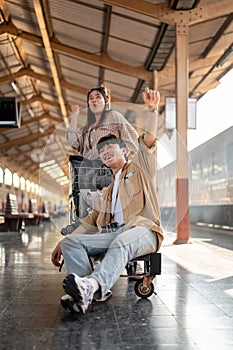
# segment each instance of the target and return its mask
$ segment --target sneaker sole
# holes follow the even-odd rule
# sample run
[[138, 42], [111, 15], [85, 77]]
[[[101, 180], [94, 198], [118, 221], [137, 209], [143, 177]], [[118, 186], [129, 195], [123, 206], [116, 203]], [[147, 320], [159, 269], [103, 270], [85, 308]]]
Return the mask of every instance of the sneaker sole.
[[64, 291], [68, 294], [73, 297], [74, 301], [75, 302], [76, 302], [79, 309], [82, 313], [84, 313], [82, 308], [80, 304], [82, 303], [82, 297], [77, 287], [76, 286], [75, 279], [74, 281], [74, 277], [71, 273], [71, 275], [69, 275], [64, 279], [63, 284]]
[[73, 304], [70, 302], [66, 301], [62, 299], [61, 300], [61, 304], [64, 309], [68, 310], [72, 313], [76, 313], [79, 311], [74, 310]]

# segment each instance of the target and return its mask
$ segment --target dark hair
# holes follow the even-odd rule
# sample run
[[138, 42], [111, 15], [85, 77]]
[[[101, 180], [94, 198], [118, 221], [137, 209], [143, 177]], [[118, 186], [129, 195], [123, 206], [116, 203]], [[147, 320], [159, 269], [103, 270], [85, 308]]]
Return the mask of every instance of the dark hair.
[[99, 140], [97, 144], [97, 149], [99, 153], [101, 149], [101, 148], [105, 146], [107, 143], [107, 145], [112, 144], [117, 144], [121, 147], [119, 148], [127, 148], [127, 147], [125, 143], [121, 138], [117, 138], [115, 135], [111, 134], [108, 135], [103, 137]]
[[98, 86], [100, 87], [95, 87], [88, 90], [87, 99], [87, 103], [89, 107], [89, 97], [91, 93], [91, 92], [96, 91], [100, 92], [102, 95], [106, 103], [107, 96], [108, 98], [108, 93], [106, 88], [103, 86]]
[[[100, 122], [102, 122], [105, 114], [109, 109], [109, 103], [110, 97], [106, 87], [101, 85], [102, 86], [91, 88], [88, 92], [87, 97], [88, 113], [87, 118], [87, 122], [86, 129], [87, 129], [93, 124], [96, 122], [96, 118], [94, 113], [93, 113], [89, 107], [89, 97], [91, 93], [91, 92], [96, 91], [100, 92], [103, 97], [105, 101], [105, 105], [101, 115]], [[107, 98], [109, 99], [107, 104]]]

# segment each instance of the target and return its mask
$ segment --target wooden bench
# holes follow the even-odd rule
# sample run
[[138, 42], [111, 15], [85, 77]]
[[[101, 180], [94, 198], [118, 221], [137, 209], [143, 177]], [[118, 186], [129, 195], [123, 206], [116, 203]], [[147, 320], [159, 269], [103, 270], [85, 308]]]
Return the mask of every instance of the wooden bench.
[[6, 198], [5, 213], [4, 218], [5, 222], [0, 225], [0, 231], [20, 231], [22, 224], [23, 220], [28, 219], [33, 219], [34, 217], [32, 213], [25, 213], [23, 212], [19, 213], [18, 210], [18, 204], [16, 195], [8, 193]]
[[38, 209], [37, 200], [35, 199], [29, 199], [29, 203], [28, 210], [29, 213], [33, 214], [34, 218], [33, 220], [31, 219], [25, 219], [25, 224], [28, 225], [38, 225], [42, 220], [47, 219], [49, 218], [49, 214], [45, 213], [39, 213]]

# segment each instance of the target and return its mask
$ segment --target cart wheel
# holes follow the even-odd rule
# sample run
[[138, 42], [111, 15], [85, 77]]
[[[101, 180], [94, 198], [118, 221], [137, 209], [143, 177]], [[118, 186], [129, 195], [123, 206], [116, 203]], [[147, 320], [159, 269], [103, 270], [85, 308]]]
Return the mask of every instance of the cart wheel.
[[154, 290], [154, 284], [151, 282], [148, 288], [145, 288], [143, 285], [143, 279], [140, 279], [135, 283], [134, 290], [137, 296], [138, 296], [145, 299], [149, 297], [153, 294]]
[[74, 230], [73, 226], [71, 225], [69, 225], [66, 227], [68, 234], [71, 234]]

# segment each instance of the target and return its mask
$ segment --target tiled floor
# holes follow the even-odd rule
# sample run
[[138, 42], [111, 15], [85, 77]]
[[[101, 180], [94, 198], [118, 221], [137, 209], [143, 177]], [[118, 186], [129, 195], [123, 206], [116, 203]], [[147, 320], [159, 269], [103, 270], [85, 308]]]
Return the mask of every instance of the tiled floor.
[[58, 227], [46, 222], [42, 226], [37, 227], [29, 226], [24, 233], [0, 233], [0, 349], [9, 350], [30, 350], [34, 349], [45, 350], [81, 349], [85, 350], [100, 349], [106, 350], [125, 349], [142, 350], [153, 349], [192, 350], [196, 349], [205, 350], [222, 350], [233, 349], [233, 236], [220, 233], [207, 232], [202, 229], [192, 228], [192, 244], [182, 245], [172, 245], [175, 238], [174, 233], [166, 233], [166, 238], [162, 248], [162, 275], [156, 277], [155, 288], [157, 294], [146, 300], [139, 299], [134, 292], [134, 283], [121, 276], [112, 289], [113, 293], [112, 299], [104, 303], [93, 304], [90, 310], [84, 315], [72, 315], [60, 306], [60, 296], [64, 293], [61, 285], [66, 271], [59, 273], [50, 262], [50, 254], [56, 243], [61, 237]]

